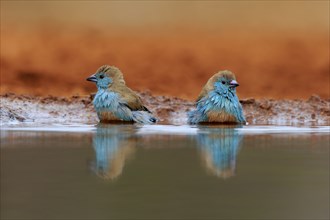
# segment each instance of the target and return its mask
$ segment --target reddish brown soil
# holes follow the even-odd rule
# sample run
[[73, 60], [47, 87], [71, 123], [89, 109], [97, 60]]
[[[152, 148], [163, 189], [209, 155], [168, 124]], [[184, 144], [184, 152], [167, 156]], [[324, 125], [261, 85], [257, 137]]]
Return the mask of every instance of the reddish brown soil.
[[31, 31], [27, 30], [7, 29], [1, 35], [1, 93], [12, 92], [20, 94], [67, 96], [88, 94], [96, 90], [95, 85], [86, 81], [87, 77], [103, 64], [115, 65], [123, 71], [128, 86], [135, 90], [145, 91], [149, 90], [156, 95], [165, 95], [194, 100], [209, 77], [219, 70], [228, 69], [236, 73], [237, 81], [242, 85], [238, 88], [239, 98], [307, 98], [316, 93], [323, 98], [329, 98], [329, 46], [328, 33], [318, 32], [295, 32], [257, 31], [246, 32], [228, 29], [216, 33], [208, 31], [202, 32], [185, 31], [149, 33], [148, 31], [132, 32], [125, 32], [117, 30], [69, 30], [53, 27], [49, 27]]

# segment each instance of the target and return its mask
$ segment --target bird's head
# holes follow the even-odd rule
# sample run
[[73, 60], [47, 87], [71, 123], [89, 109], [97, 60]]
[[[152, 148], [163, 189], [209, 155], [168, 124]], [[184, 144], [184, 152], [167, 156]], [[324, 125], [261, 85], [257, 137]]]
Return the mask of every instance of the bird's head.
[[214, 90], [221, 92], [225, 92], [229, 91], [234, 92], [236, 91], [236, 87], [240, 85], [238, 83], [236, 80], [235, 75], [231, 72], [227, 70], [222, 70], [224, 71], [220, 71], [214, 75], [209, 79], [208, 84], [214, 88]]
[[125, 83], [122, 72], [116, 67], [107, 65], [102, 65], [96, 72], [96, 73], [87, 78], [87, 81], [95, 82], [98, 88], [106, 89], [106, 88], [110, 87], [114, 84], [125, 84]]

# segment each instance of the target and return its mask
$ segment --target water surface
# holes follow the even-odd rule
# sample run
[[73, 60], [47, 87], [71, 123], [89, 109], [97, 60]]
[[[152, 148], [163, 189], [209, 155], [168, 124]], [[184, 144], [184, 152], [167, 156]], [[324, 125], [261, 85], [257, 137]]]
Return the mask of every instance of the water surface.
[[29, 127], [12, 127], [1, 130], [1, 218], [6, 219], [229, 219], [329, 219], [329, 127], [302, 128], [286, 127], [262, 127], [202, 126], [198, 127], [178, 126], [165, 126], [103, 125], [96, 126], [62, 125]]

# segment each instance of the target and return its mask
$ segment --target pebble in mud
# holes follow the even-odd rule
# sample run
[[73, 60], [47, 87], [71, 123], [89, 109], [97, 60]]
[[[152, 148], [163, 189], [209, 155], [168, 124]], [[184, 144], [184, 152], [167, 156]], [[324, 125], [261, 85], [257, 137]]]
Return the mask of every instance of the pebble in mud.
[[311, 116], [312, 119], [315, 119], [316, 117], [315, 113], [312, 113]]
[[255, 99], [253, 98], [248, 98], [250, 99], [246, 99], [240, 100], [241, 105], [242, 104], [255, 104]]
[[320, 97], [317, 95], [313, 94], [308, 100], [308, 102], [311, 102], [309, 103], [314, 102], [321, 102], [322, 101]]
[[272, 104], [267, 101], [265, 101], [260, 104], [259, 105], [259, 106], [261, 109], [270, 110], [272, 106]]

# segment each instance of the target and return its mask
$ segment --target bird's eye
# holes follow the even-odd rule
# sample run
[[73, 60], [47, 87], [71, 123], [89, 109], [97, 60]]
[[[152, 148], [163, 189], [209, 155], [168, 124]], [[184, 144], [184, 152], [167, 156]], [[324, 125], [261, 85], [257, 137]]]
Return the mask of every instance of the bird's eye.
[[103, 79], [104, 77], [104, 75], [100, 75], [100, 79]]
[[222, 84], [226, 84], [226, 82], [224, 81], [222, 81]]

